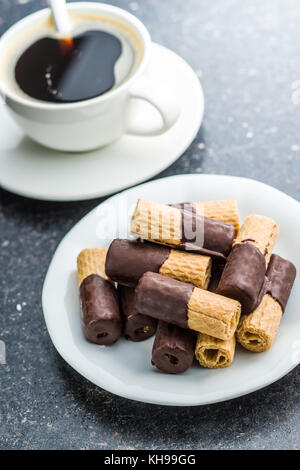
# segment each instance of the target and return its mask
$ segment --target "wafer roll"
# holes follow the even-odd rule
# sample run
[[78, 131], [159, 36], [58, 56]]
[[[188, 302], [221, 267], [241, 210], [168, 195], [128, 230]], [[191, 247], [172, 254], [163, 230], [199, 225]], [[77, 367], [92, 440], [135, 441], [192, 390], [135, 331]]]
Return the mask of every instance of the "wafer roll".
[[[196, 357], [202, 367], [213, 368], [221, 368], [228, 367], [233, 361], [236, 341], [234, 336], [229, 340], [222, 340], [200, 333], [198, 335], [195, 352]], [[214, 293], [216, 293], [224, 268], [224, 264], [213, 263], [212, 272], [208, 290]]]
[[237, 330], [237, 338], [238, 342], [247, 349], [254, 352], [263, 352], [268, 350], [272, 345], [279, 326], [282, 314], [282, 309], [278, 302], [268, 294], [265, 294], [259, 306], [249, 315], [242, 315], [240, 323]]
[[296, 276], [296, 270], [293, 264], [277, 255], [272, 255], [270, 261], [267, 272], [267, 277], [264, 289], [264, 294], [261, 302], [257, 308], [248, 316], [242, 316], [237, 330], [237, 339], [246, 349], [256, 352], [263, 352], [268, 350], [272, 346], [284, 311]]
[[122, 319], [123, 321], [124, 334], [125, 338], [130, 340], [136, 342], [142, 341], [154, 335], [156, 331], [157, 324], [157, 320], [151, 317], [144, 315], [140, 313], [136, 310], [135, 301], [135, 295], [134, 290], [135, 289], [119, 285], [118, 290], [120, 299]]
[[233, 248], [228, 258], [221, 278], [218, 286], [217, 293], [238, 300], [242, 306], [242, 314], [250, 314], [259, 304], [262, 298], [266, 269], [266, 265], [269, 261], [270, 256], [278, 234], [278, 227], [273, 220], [266, 217], [255, 215], [248, 216], [241, 228], [236, 239], [235, 239]]
[[96, 249], [85, 249], [78, 255], [77, 262], [78, 279], [80, 294], [81, 316], [83, 329], [86, 339], [94, 343], [101, 345], [109, 345], [114, 343], [120, 337], [121, 331], [121, 319], [119, 309], [118, 295], [114, 286], [111, 282], [107, 280], [104, 269], [106, 250]]
[[81, 251], [77, 258], [77, 265], [78, 285], [80, 286], [83, 280], [87, 277], [92, 274], [97, 274], [104, 278], [104, 279], [108, 279], [105, 272], [105, 262], [107, 253], [106, 249], [93, 248], [88, 250], [88, 248]]
[[215, 201], [211, 201], [199, 202], [187, 203], [171, 204], [171, 206], [186, 210], [195, 210], [197, 215], [203, 216], [217, 220], [226, 223], [233, 225], [235, 229], [235, 236], [238, 232], [240, 227], [239, 215], [238, 208], [236, 200], [219, 200]]
[[225, 340], [229, 339], [234, 335], [240, 316], [240, 304], [236, 301], [173, 279], [168, 278], [159, 274], [147, 272], [143, 275], [138, 284], [135, 291], [136, 295], [136, 307], [139, 312], [178, 326], [207, 334]]
[[254, 214], [247, 217], [244, 222], [235, 240], [234, 241], [234, 245], [241, 243], [246, 243], [250, 242], [257, 247], [264, 257], [266, 262], [266, 266], [268, 265], [279, 231], [279, 227], [272, 219], [262, 216]]
[[210, 256], [213, 256], [225, 259], [230, 252], [234, 237], [234, 226], [203, 216], [197, 215], [195, 210], [182, 210], [177, 207], [173, 207], [141, 199], [139, 199], [131, 223], [131, 234], [137, 237], [153, 242], [158, 243], [182, 250], [191, 251]]
[[195, 355], [201, 366], [209, 368], [224, 368], [229, 366], [233, 361], [235, 350], [235, 345], [236, 343], [235, 336], [228, 340], [221, 340], [205, 334], [199, 333], [197, 339], [195, 351]]
[[181, 328], [177, 326], [159, 320], [152, 352], [152, 365], [156, 366], [161, 371], [172, 374], [184, 373], [193, 363], [195, 343], [196, 341], [196, 333], [190, 330]]
[[160, 245], [139, 241], [133, 241], [121, 239], [115, 239], [111, 244], [107, 253], [105, 270], [109, 278], [123, 285], [130, 287], [135, 287], [141, 276], [147, 271], [156, 272], [172, 278], [187, 282], [199, 287], [206, 289], [210, 279], [212, 262], [210, 257], [194, 253], [183, 252]]
[[233, 225], [235, 229], [235, 234], [237, 234], [239, 230], [240, 226], [240, 222], [237, 201], [235, 200], [219, 200], [215, 201], [211, 201], [199, 202], [194, 203], [195, 208], [197, 213], [201, 213], [206, 217], [214, 219]]
[[264, 283], [266, 269], [265, 264], [265, 260], [260, 251], [251, 243], [239, 244], [234, 246], [228, 258], [219, 283], [217, 289], [218, 294], [234, 299], [240, 302], [242, 307], [242, 313], [249, 314], [259, 304]]

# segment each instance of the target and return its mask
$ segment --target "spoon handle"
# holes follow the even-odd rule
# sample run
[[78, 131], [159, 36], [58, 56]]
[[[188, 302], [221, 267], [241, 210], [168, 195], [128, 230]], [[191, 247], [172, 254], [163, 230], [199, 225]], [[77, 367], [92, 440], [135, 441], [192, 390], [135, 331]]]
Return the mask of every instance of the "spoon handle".
[[49, 6], [51, 10], [53, 19], [57, 30], [59, 33], [66, 36], [66, 35], [70, 34], [71, 29], [71, 25], [69, 15], [67, 9], [66, 0], [48, 0]]

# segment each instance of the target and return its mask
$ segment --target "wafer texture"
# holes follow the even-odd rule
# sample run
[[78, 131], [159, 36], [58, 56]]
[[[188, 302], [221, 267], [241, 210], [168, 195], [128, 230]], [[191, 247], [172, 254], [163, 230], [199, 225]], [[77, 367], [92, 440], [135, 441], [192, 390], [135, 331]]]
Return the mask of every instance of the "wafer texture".
[[193, 291], [188, 303], [188, 310], [187, 314], [188, 320], [188, 327], [196, 331], [224, 340], [231, 339], [235, 332], [240, 318], [241, 306], [238, 301], [204, 290], [196, 288]]
[[131, 221], [130, 231], [132, 235], [147, 240], [168, 245], [179, 245], [181, 241], [181, 222], [182, 218], [180, 210], [176, 208], [154, 202], [138, 199], [137, 205]]
[[226, 223], [233, 225], [235, 229], [235, 236], [238, 232], [240, 227], [240, 221], [237, 202], [236, 200], [216, 200], [218, 201], [213, 201], [197, 202], [193, 203], [197, 214], [217, 220]]
[[192, 284], [203, 289], [207, 289], [211, 274], [212, 261], [210, 257], [191, 253], [183, 252], [171, 249], [170, 253], [167, 259], [160, 268], [159, 273], [168, 277]]
[[201, 366], [208, 368], [223, 368], [228, 367], [232, 363], [234, 358], [235, 348], [236, 343], [235, 336], [228, 340], [221, 340], [205, 334], [199, 333], [197, 339], [195, 350], [195, 355], [197, 359]]
[[249, 315], [242, 316], [236, 334], [238, 342], [247, 349], [254, 352], [264, 352], [271, 348], [275, 338], [280, 322], [283, 313], [280, 305], [270, 294], [265, 294], [259, 306]]
[[80, 286], [83, 280], [87, 277], [92, 274], [96, 274], [101, 275], [104, 279], [108, 279], [105, 272], [105, 262], [107, 251], [106, 249], [93, 248], [91, 249], [85, 249], [80, 252], [77, 258], [78, 285]]
[[244, 222], [240, 229], [239, 233], [234, 241], [233, 246], [239, 243], [245, 243], [249, 242], [255, 245], [260, 251], [266, 259], [266, 265], [268, 265], [272, 252], [274, 246], [279, 232], [279, 228], [277, 224], [271, 219], [266, 217], [254, 214], [247, 217]]

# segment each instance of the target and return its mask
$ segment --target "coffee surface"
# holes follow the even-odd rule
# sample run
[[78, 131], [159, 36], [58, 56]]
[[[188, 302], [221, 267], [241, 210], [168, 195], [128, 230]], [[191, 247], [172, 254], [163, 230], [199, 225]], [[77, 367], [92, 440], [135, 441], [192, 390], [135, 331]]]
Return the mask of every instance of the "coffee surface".
[[115, 36], [107, 32], [98, 30], [90, 30], [69, 39], [58, 39], [47, 37], [37, 40], [23, 53], [16, 63], [15, 72], [15, 80], [24, 93], [33, 98], [44, 101], [65, 103], [76, 102], [96, 97], [112, 89], [116, 82], [114, 67], [122, 53], [122, 42]]

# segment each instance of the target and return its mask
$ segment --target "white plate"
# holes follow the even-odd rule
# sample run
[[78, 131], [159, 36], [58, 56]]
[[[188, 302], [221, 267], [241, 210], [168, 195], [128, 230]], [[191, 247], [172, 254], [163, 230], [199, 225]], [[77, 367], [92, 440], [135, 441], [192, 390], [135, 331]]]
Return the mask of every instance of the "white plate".
[[119, 208], [120, 214], [118, 230], [126, 233], [128, 218], [124, 217], [125, 201], [131, 207], [139, 197], [166, 203], [171, 202], [223, 199], [237, 199], [242, 220], [249, 214], [256, 213], [272, 217], [280, 225], [280, 235], [274, 251], [292, 261], [300, 270], [300, 252], [298, 248], [300, 237], [300, 204], [288, 196], [271, 187], [250, 179], [227, 176], [209, 175], [179, 175], [150, 182], [128, 190], [107, 200], [87, 215], [68, 233], [60, 244], [53, 258], [46, 277], [43, 292], [43, 308], [48, 331], [56, 348], [63, 358], [78, 372], [95, 384], [117, 395], [145, 402], [168, 405], [200, 405], [227, 400], [246, 394], [263, 387], [277, 380], [294, 368], [300, 362], [300, 285], [298, 275], [273, 347], [267, 352], [259, 354], [249, 352], [238, 346], [233, 364], [228, 369], [212, 370], [201, 368], [196, 365], [182, 375], [168, 375], [159, 372], [151, 366], [150, 361], [153, 338], [137, 344], [121, 339], [112, 347], [101, 347], [88, 343], [84, 338], [81, 327], [76, 276], [76, 255], [85, 247], [107, 247], [111, 240], [98, 240], [99, 232], [106, 226], [112, 226], [113, 220], [107, 212], [106, 207], [114, 209]]
[[[56, 152], [45, 148], [26, 138], [9, 116], [5, 106], [0, 104], [0, 186], [10, 191], [24, 196], [46, 200], [60, 201], [83, 200], [108, 195], [153, 177], [171, 164], [186, 150], [195, 137], [202, 122], [204, 106], [204, 98], [200, 82], [190, 66], [180, 57], [164, 47], [154, 44], [152, 57], [148, 72], [148, 76], [171, 89], [181, 108], [180, 118], [169, 131], [161, 135], [153, 137], [145, 137], [126, 135], [114, 143], [96, 151], [85, 153], [70, 153]], [[139, 100], [132, 101], [128, 111], [133, 124], [137, 122], [139, 128], [160, 128], [161, 119], [157, 111], [147, 103]]]

